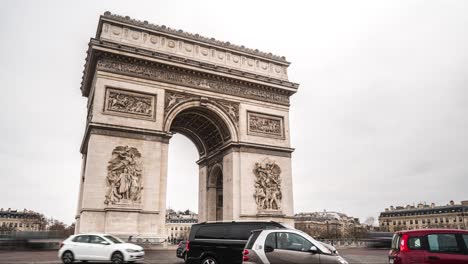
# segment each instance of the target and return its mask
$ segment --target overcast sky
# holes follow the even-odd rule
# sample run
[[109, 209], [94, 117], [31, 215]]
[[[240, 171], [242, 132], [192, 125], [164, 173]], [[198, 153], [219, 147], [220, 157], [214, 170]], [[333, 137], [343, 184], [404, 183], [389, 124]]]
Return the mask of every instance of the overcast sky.
[[[0, 83], [1, 87], [0, 136], [0, 207], [35, 210], [70, 224], [74, 219], [77, 203], [81, 158], [79, 148], [84, 131], [86, 103], [79, 90], [89, 37], [95, 36], [99, 15], [107, 11], [191, 32], [285, 56], [292, 63], [289, 69], [289, 79], [302, 85], [292, 99], [290, 116], [293, 153], [294, 211], [340, 211], [364, 220], [369, 216], [377, 217], [384, 207], [422, 202], [444, 204], [451, 200], [468, 200], [468, 1], [258, 1], [0, 1]], [[197, 152], [193, 144], [185, 137], [176, 135], [170, 142], [168, 202], [172, 208], [197, 210], [198, 190]]]

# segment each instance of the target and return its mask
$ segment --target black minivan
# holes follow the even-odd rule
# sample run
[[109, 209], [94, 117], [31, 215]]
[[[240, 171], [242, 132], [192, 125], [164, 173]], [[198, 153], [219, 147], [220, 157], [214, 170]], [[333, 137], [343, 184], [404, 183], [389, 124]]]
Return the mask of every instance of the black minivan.
[[242, 263], [242, 252], [252, 231], [260, 229], [270, 229], [289, 228], [281, 223], [270, 221], [258, 222], [231, 222], [203, 223], [192, 225], [190, 234], [186, 247], [186, 264], [235, 264]]

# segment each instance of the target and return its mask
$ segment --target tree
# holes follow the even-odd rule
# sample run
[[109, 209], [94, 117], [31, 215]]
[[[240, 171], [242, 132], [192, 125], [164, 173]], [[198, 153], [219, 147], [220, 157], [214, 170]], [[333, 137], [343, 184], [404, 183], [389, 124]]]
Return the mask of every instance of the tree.
[[15, 231], [16, 229], [15, 227], [6, 225], [2, 225], [1, 227], [0, 225], [0, 232], [6, 232]]
[[51, 224], [49, 225], [48, 230], [55, 231], [65, 231], [66, 227], [64, 223], [60, 221], [57, 220], [53, 220]]
[[75, 223], [72, 223], [71, 225], [65, 228], [65, 232], [67, 236], [68, 235], [69, 236], [74, 234], [75, 232]]
[[368, 225], [369, 226], [373, 226], [375, 222], [375, 218], [371, 216], [369, 218], [368, 216], [364, 222], [364, 224]]

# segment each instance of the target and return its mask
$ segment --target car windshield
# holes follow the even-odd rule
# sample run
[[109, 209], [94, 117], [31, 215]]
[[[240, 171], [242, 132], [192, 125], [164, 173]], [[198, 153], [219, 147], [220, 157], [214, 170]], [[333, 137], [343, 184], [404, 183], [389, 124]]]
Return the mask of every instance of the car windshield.
[[331, 250], [330, 250], [320, 242], [316, 240], [306, 233], [299, 230], [295, 230], [295, 231], [300, 233], [300, 234], [311, 242], [321, 251], [326, 254], [332, 254]]
[[116, 244], [125, 243], [122, 240], [116, 237], [109, 235], [105, 235], [107, 236], [103, 236], [107, 239], [111, 241]]

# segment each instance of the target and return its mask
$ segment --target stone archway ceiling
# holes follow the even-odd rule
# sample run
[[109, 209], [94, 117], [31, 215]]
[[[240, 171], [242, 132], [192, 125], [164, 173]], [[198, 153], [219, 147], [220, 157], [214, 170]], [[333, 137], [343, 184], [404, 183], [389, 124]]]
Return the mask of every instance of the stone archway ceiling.
[[212, 113], [211, 113], [204, 109], [200, 108], [191, 108], [193, 109], [184, 110], [176, 116], [171, 125], [171, 131], [173, 132], [180, 133], [186, 136], [194, 142], [199, 152], [200, 156], [207, 154], [215, 150], [231, 139], [230, 133], [227, 127], [219, 117]]

